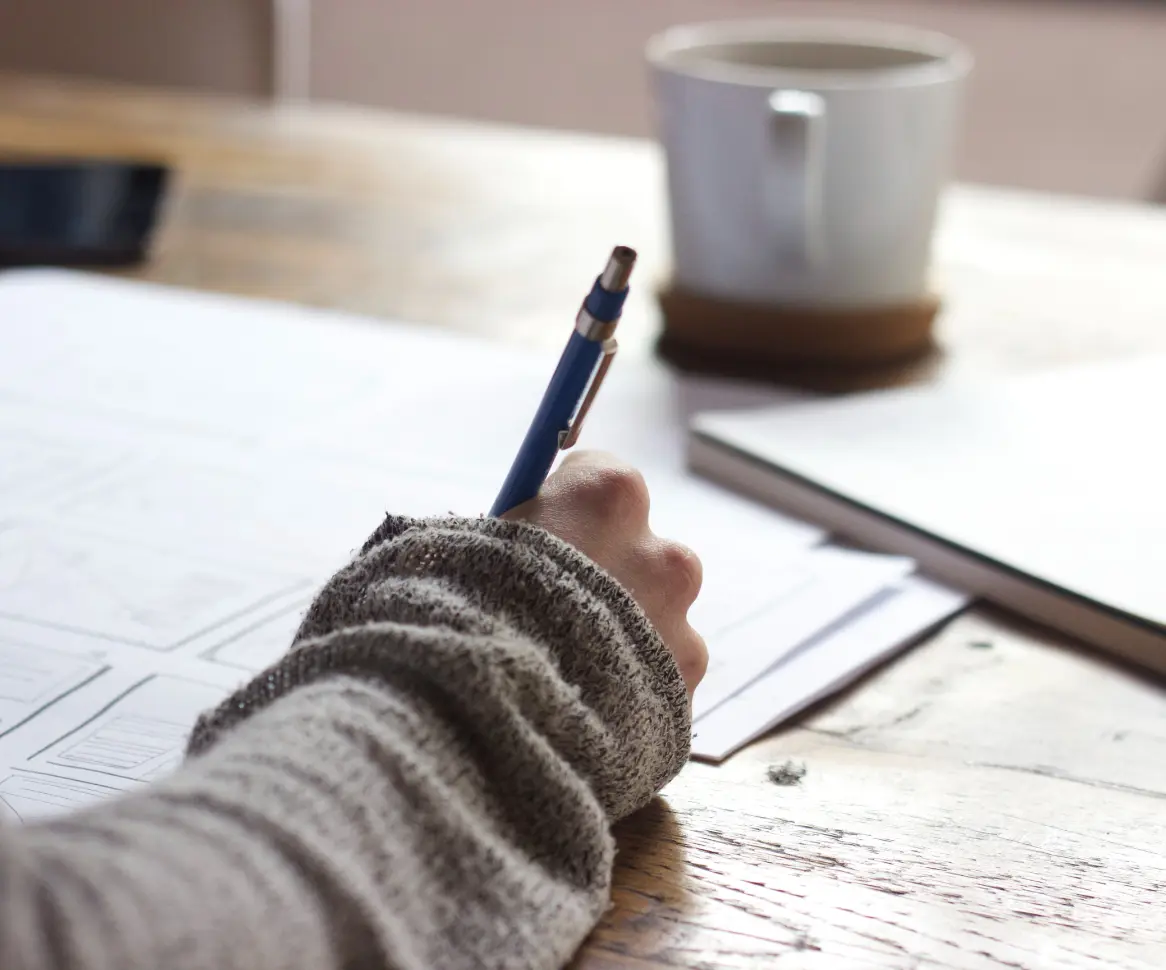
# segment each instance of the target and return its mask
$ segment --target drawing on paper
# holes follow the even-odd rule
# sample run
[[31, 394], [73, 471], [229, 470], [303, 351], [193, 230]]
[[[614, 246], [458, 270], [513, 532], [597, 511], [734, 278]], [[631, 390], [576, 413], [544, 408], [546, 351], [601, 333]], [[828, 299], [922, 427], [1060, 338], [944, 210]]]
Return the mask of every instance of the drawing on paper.
[[0, 494], [7, 509], [30, 503], [39, 503], [47, 497], [61, 494], [95, 479], [115, 466], [122, 457], [116, 450], [101, 452], [91, 449], [79, 449], [71, 443], [32, 435], [0, 433]]
[[37, 772], [17, 771], [0, 781], [0, 822], [22, 822], [41, 816], [66, 812], [117, 794], [119, 789], [104, 785]]
[[20, 523], [0, 530], [0, 616], [165, 652], [230, 620], [310, 584], [309, 580], [276, 575], [265, 569], [213, 562], [72, 530], [53, 529], [33, 523]]
[[166, 769], [180, 759], [182, 747], [190, 727], [180, 722], [168, 722], [159, 718], [129, 715], [114, 717], [56, 754], [53, 762], [63, 767], [76, 767], [135, 778], [144, 778]]
[[[284, 563], [294, 562], [297, 572], [322, 583], [349, 560], [390, 510], [397, 514], [435, 514], [460, 506], [468, 489], [457, 480], [419, 473], [415, 468], [393, 468], [390, 475], [381, 470], [302, 463], [293, 457], [264, 454], [262, 460], [202, 456], [196, 459], [162, 454], [130, 463], [88, 487], [73, 492], [53, 507], [60, 517], [87, 529], [124, 537], [138, 537], [144, 543], [279, 570]], [[477, 487], [476, 496], [492, 485]]]
[[92, 657], [77, 656], [44, 647], [26, 645], [0, 638], [0, 736], [7, 734], [63, 697], [94, 679], [108, 668], [103, 662]]
[[212, 648], [204, 656], [207, 660], [253, 673], [260, 671], [276, 661], [287, 652], [302, 620], [308, 601], [304, 601], [291, 610], [267, 616]]
[[158, 778], [170, 772], [183, 759], [187, 737], [199, 714], [219, 703], [228, 692], [226, 688], [170, 675], [155, 675], [143, 679], [113, 700], [87, 721], [34, 754], [26, 766], [36, 770], [123, 789]]

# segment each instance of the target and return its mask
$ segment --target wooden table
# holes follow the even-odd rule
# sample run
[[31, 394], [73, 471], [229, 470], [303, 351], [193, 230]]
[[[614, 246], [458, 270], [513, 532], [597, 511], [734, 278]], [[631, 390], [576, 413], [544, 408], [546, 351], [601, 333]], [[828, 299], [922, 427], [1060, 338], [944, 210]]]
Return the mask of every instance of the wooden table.
[[[848, 694], [717, 768], [691, 764], [655, 805], [622, 825], [614, 907], [577, 959], [578, 968], [719, 967], [1166, 967], [1166, 695], [1160, 687], [988, 609], [976, 609]], [[664, 278], [667, 245], [660, 158], [647, 143], [484, 127], [338, 109], [273, 109], [129, 90], [0, 78], [0, 147], [29, 151], [161, 156], [175, 164], [181, 176], [151, 265], [130, 275], [181, 285], [302, 301], [554, 346], [596, 259], [615, 239], [633, 242], [643, 253], [642, 277]], [[1166, 348], [1166, 212], [960, 186], [951, 193], [939, 242], [938, 277], [949, 304], [940, 328], [946, 355], [912, 377], [937, 381]], [[620, 341], [646, 354], [659, 321], [649, 287], [640, 286]], [[766, 779], [766, 765], [791, 757], [809, 769], [800, 786], [779, 788]]]

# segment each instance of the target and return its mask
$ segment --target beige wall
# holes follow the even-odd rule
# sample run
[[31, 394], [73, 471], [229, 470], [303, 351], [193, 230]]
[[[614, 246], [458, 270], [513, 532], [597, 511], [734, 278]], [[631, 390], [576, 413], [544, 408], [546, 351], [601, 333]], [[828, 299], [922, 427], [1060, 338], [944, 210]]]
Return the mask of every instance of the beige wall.
[[272, 92], [271, 0], [0, 0], [0, 67], [10, 70], [87, 75], [125, 81], [265, 96]]
[[959, 165], [961, 178], [1067, 192], [1147, 198], [1159, 184], [1166, 156], [1166, 3], [1119, 0], [317, 0], [314, 18], [313, 89], [315, 96], [532, 124], [636, 134], [652, 132], [650, 100], [640, 52], [647, 36], [668, 24], [692, 20], [776, 15], [861, 17], [909, 23], [949, 32], [970, 44], [978, 57]]
[[[654, 125], [641, 48], [649, 34], [671, 23], [712, 18], [780, 15], [869, 18], [917, 24], [949, 32], [970, 43], [978, 58], [957, 172], [964, 179], [1058, 191], [1139, 198], [1166, 192], [1166, 3], [1129, 0], [313, 0], [310, 87], [316, 97], [412, 110], [623, 134], [650, 134]], [[278, 0], [0, 0], [0, 67], [80, 73], [134, 81], [257, 94], [270, 93], [272, 74], [272, 9]]]

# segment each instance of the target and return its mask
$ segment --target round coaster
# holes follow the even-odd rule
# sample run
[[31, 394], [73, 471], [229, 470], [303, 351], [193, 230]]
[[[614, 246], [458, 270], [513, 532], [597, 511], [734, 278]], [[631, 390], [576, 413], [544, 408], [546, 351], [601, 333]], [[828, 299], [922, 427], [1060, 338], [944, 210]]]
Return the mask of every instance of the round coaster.
[[840, 389], [901, 383], [905, 375], [936, 357], [933, 326], [942, 302], [935, 294], [909, 304], [879, 307], [825, 308], [762, 305], [725, 300], [669, 287], [658, 294], [665, 325], [657, 345], [660, 355], [685, 370]]
[[942, 302], [933, 294], [912, 303], [892, 306], [840, 308], [773, 306], [725, 300], [673, 288], [663, 290], [659, 295], [665, 322], [665, 333], [672, 341], [691, 346], [704, 346], [721, 352], [760, 356], [774, 361], [853, 364], [878, 364], [902, 359], [926, 352], [932, 344], [933, 324]]

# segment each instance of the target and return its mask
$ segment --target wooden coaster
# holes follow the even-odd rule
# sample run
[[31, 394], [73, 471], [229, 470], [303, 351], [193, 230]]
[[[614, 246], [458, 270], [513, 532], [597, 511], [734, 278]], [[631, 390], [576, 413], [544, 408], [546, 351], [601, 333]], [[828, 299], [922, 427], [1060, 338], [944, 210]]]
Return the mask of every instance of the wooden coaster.
[[942, 302], [932, 294], [909, 305], [863, 308], [822, 308], [769, 306], [719, 299], [669, 287], [658, 294], [665, 325], [656, 347], [661, 356], [683, 370], [772, 381], [826, 390], [845, 390], [901, 384], [921, 368], [933, 364], [937, 353], [932, 330]]

